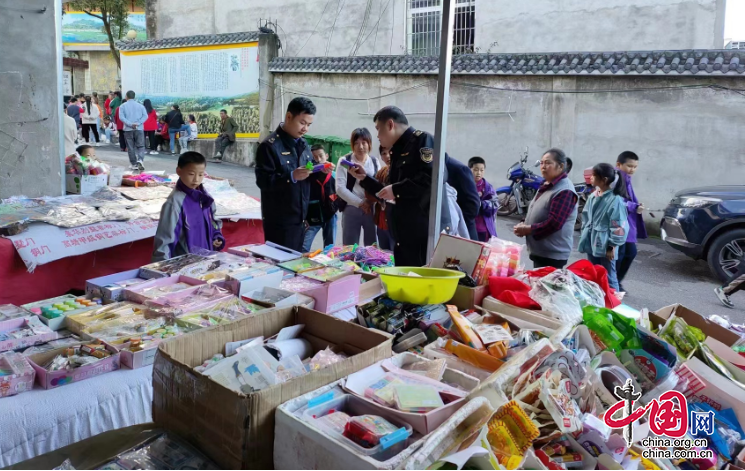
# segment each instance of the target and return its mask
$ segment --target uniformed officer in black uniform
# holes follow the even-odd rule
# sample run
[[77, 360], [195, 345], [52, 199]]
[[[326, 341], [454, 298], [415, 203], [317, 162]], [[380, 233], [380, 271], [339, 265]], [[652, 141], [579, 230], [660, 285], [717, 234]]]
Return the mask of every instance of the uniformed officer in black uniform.
[[[257, 184], [261, 191], [261, 202], [263, 225], [266, 240], [297, 251], [302, 251], [304, 224], [307, 214], [310, 192], [310, 185], [308, 178], [312, 172], [306, 168], [306, 164], [313, 161], [310, 147], [303, 137], [307, 132], [314, 119], [316, 108], [312, 101], [302, 96], [292, 100], [288, 105], [285, 121], [264, 141], [260, 144], [257, 152], [255, 169]], [[323, 170], [328, 174], [331, 169]]]
[[[365, 190], [383, 200], [395, 202], [392, 212], [391, 230], [395, 241], [394, 255], [397, 266], [423, 266], [427, 264], [427, 246], [434, 151], [434, 139], [431, 134], [409, 127], [407, 118], [399, 108], [391, 106], [379, 110], [374, 119], [380, 145], [390, 149], [391, 159], [389, 175], [391, 184], [385, 187], [375, 179], [366, 175], [364, 169], [358, 168], [350, 169], [350, 174], [359, 180]], [[446, 198], [443, 194], [443, 206], [441, 228], [449, 231], [450, 217]], [[447, 181], [447, 169], [442, 180]]]

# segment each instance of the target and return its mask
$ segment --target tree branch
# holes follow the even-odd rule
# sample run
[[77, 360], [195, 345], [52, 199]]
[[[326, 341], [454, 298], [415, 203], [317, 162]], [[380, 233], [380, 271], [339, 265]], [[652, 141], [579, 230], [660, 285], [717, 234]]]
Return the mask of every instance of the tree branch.
[[103, 16], [99, 15], [97, 15], [89, 11], [85, 10], [83, 10], [84, 13], [90, 16], [103, 20]]

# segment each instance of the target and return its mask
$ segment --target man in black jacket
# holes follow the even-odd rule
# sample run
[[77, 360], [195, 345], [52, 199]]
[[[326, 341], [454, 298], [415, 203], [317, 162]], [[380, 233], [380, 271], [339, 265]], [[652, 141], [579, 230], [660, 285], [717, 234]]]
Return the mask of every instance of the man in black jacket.
[[[303, 137], [307, 132], [314, 119], [316, 108], [312, 101], [303, 97], [297, 97], [289, 103], [284, 122], [280, 124], [276, 131], [260, 144], [257, 152], [255, 169], [257, 184], [261, 191], [262, 218], [266, 240], [297, 251], [303, 250], [304, 223], [307, 216], [310, 192], [310, 183], [308, 179], [312, 172], [306, 168], [307, 163], [313, 162], [311, 150]], [[332, 172], [328, 168], [325, 173]]]
[[[396, 202], [392, 213], [391, 229], [396, 245], [394, 249], [395, 262], [397, 266], [422, 266], [427, 264], [427, 246], [434, 151], [434, 139], [431, 134], [409, 127], [408, 120], [403, 112], [397, 107], [389, 106], [380, 110], [374, 118], [380, 145], [390, 149], [391, 161], [389, 176], [390, 185], [385, 186], [373, 178], [366, 175], [364, 169], [356, 167], [349, 170], [367, 192], [383, 200]], [[443, 196], [441, 228], [450, 232], [450, 215], [447, 204], [447, 198]], [[448, 181], [447, 167], [442, 181]]]
[[479, 241], [475, 221], [481, 206], [481, 202], [472, 173], [468, 166], [457, 160], [446, 155], [447, 183], [457, 191], [457, 203], [463, 214], [464, 221], [468, 230], [470, 239], [475, 241]]

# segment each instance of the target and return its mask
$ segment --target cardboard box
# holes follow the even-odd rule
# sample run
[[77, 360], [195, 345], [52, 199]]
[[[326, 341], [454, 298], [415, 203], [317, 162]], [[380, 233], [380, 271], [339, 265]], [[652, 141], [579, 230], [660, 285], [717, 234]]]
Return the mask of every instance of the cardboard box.
[[678, 317], [686, 321], [688, 325], [699, 328], [708, 337], [712, 337], [730, 347], [734, 345], [740, 340], [740, 336], [736, 333], [708, 320], [703, 316], [692, 310], [680, 304], [676, 304], [670, 306], [664, 307], [654, 312], [649, 312], [649, 318], [653, 326], [657, 327], [664, 324], [674, 314]]
[[555, 331], [560, 329], [563, 325], [559, 320], [553, 317], [547, 311], [536, 311], [522, 308], [511, 305], [498, 300], [488, 295], [482, 302], [482, 306], [484, 310], [497, 314], [522, 328], [531, 328], [537, 326], [545, 327]]
[[[266, 287], [248, 293], [241, 298], [244, 300], [269, 309], [274, 308], [283, 308], [290, 307], [294, 305], [302, 305], [307, 307], [312, 310], [315, 305], [315, 299], [306, 295], [276, 288]], [[264, 296], [273, 296], [276, 295], [282, 295], [285, 297], [276, 303], [263, 301]]]
[[101, 188], [106, 187], [108, 183], [108, 175], [72, 175], [66, 174], [66, 189], [67, 193], [78, 194], [85, 196], [90, 195], [94, 193]]
[[11, 371], [11, 374], [3, 376], [0, 391], [0, 398], [12, 396], [32, 389], [35, 377], [35, 371], [25, 356], [19, 353], [13, 352], [7, 352], [0, 355], [0, 368]]
[[472, 310], [477, 306], [481, 306], [484, 300], [489, 294], [489, 286], [478, 286], [474, 288], [458, 285], [455, 293], [452, 299], [447, 304], [456, 305], [460, 311], [469, 309]]
[[491, 247], [487, 244], [458, 237], [442, 234], [439, 239], [429, 266], [433, 268], [445, 268], [445, 265], [452, 264], [458, 265], [476, 281], [480, 280], [481, 274], [485, 267], [491, 251]]
[[745, 391], [725, 377], [711, 369], [711, 368], [696, 357], [692, 357], [683, 364], [688, 368], [699, 378], [703, 381], [703, 389], [698, 390], [690, 400], [692, 402], [700, 402], [707, 403], [717, 411], [729, 408], [733, 409], [740, 423], [745, 423]]
[[143, 283], [148, 280], [139, 277], [140, 268], [89, 280], [86, 283], [86, 295], [91, 298], [96, 297], [100, 297], [105, 301], [112, 301], [117, 302], [122, 300], [125, 288], [114, 283], [135, 279], [141, 279]]
[[260, 272], [243, 271], [231, 273], [227, 276], [225, 284], [232, 292], [238, 296], [242, 296], [250, 292], [266, 287], [279, 288], [284, 275], [283, 271], [276, 267], [268, 272], [262, 269]]
[[124, 349], [130, 346], [129, 342], [118, 345], [114, 345], [120, 350], [120, 361], [123, 366], [132, 369], [136, 369], [151, 365], [154, 363], [157, 352], [157, 344], [137, 352], [132, 352]]
[[[264, 312], [227, 324], [194, 332], [160, 344], [154, 365], [153, 380], [154, 391], [153, 418], [157, 425], [174, 431], [196, 446], [225, 469], [272, 469], [274, 433], [274, 413], [277, 406], [291, 399], [319, 388], [391, 356], [392, 337], [384, 333], [364, 328], [306, 308], [296, 306]], [[347, 359], [323, 369], [266, 389], [246, 395], [232, 391], [206, 377], [194, 372], [193, 368], [218, 353], [222, 353], [226, 343], [262, 336], [266, 338], [276, 335], [282, 328], [299, 324], [305, 325], [301, 336], [310, 342], [315, 352], [330, 346], [337, 346], [351, 356]]]
[[360, 286], [359, 295], [359, 304], [363, 304], [372, 300], [386, 293], [385, 288], [378, 274], [374, 273], [369, 273], [361, 272], [359, 273], [364, 281]]
[[44, 389], [52, 389], [63, 385], [88, 379], [120, 368], [120, 354], [112, 345], [104, 344], [111, 355], [92, 364], [80, 367], [71, 371], [63, 370], [50, 372], [39, 365], [44, 365], [58, 355], [65, 353], [68, 347], [64, 347], [41, 353], [29, 356], [28, 358], [36, 374], [37, 383]]
[[146, 290], [153, 288], [173, 285], [179, 283], [185, 283], [192, 286], [197, 286], [206, 284], [203, 281], [183, 276], [175, 276], [171, 277], [153, 279], [147, 282], [135, 286], [124, 291], [124, 299], [128, 301], [141, 304], [156, 298], [143, 294]]
[[315, 310], [330, 314], [357, 305], [360, 299], [360, 295], [361, 275], [350, 274], [335, 281], [332, 281], [306, 291], [302, 293], [315, 299]]
[[0, 333], [23, 328], [28, 328], [33, 330], [36, 335], [20, 338], [11, 338], [0, 341], [0, 352], [11, 350], [15, 350], [45, 343], [51, 340], [57, 339], [58, 334], [42, 323], [37, 316], [31, 314], [27, 317], [21, 317], [0, 322]]

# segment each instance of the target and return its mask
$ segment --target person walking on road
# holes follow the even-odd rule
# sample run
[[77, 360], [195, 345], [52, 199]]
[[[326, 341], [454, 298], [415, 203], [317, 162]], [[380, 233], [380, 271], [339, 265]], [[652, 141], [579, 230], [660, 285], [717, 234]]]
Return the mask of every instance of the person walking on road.
[[216, 152], [214, 158], [215, 161], [222, 161], [225, 152], [228, 146], [234, 143], [236, 139], [236, 133], [238, 130], [238, 126], [234, 119], [228, 115], [227, 111], [224, 109], [220, 111], [221, 123], [220, 133], [215, 142], [215, 148]]
[[721, 303], [728, 308], [734, 308], [735, 306], [729, 297], [733, 294], [745, 288], [745, 260], [741, 260], [739, 263], [738, 268], [734, 275], [732, 276], [727, 284], [715, 289], [715, 292]]
[[189, 125], [185, 123], [182, 113], [178, 104], [174, 104], [171, 111], [166, 116], [166, 121], [168, 125], [168, 129], [170, 141], [170, 150], [171, 154], [176, 154], [175, 149], [176, 133], [189, 133], [190, 129]]
[[150, 99], [144, 99], [143, 105], [147, 114], [147, 119], [143, 125], [143, 129], [147, 138], [149, 147], [148, 146], [147, 154], [157, 155], [158, 153], [156, 149], [156, 133], [158, 125], [158, 117], [157, 112], [152, 105]]
[[143, 129], [143, 125], [147, 121], [148, 116], [144, 106], [135, 100], [135, 92], [130, 90], [126, 93], [127, 101], [119, 107], [119, 117], [124, 125], [124, 134], [132, 170], [144, 171], [144, 167], [143, 163], [145, 152], [145, 137]]
[[90, 135], [92, 130], [94, 140], [92, 141], [94, 146], [97, 146], [100, 139], [98, 129], [98, 122], [100, 115], [98, 106], [93, 103], [91, 97], [88, 95], [82, 105], [84, 110], [81, 113], [82, 133], [86, 143], [91, 143]]

